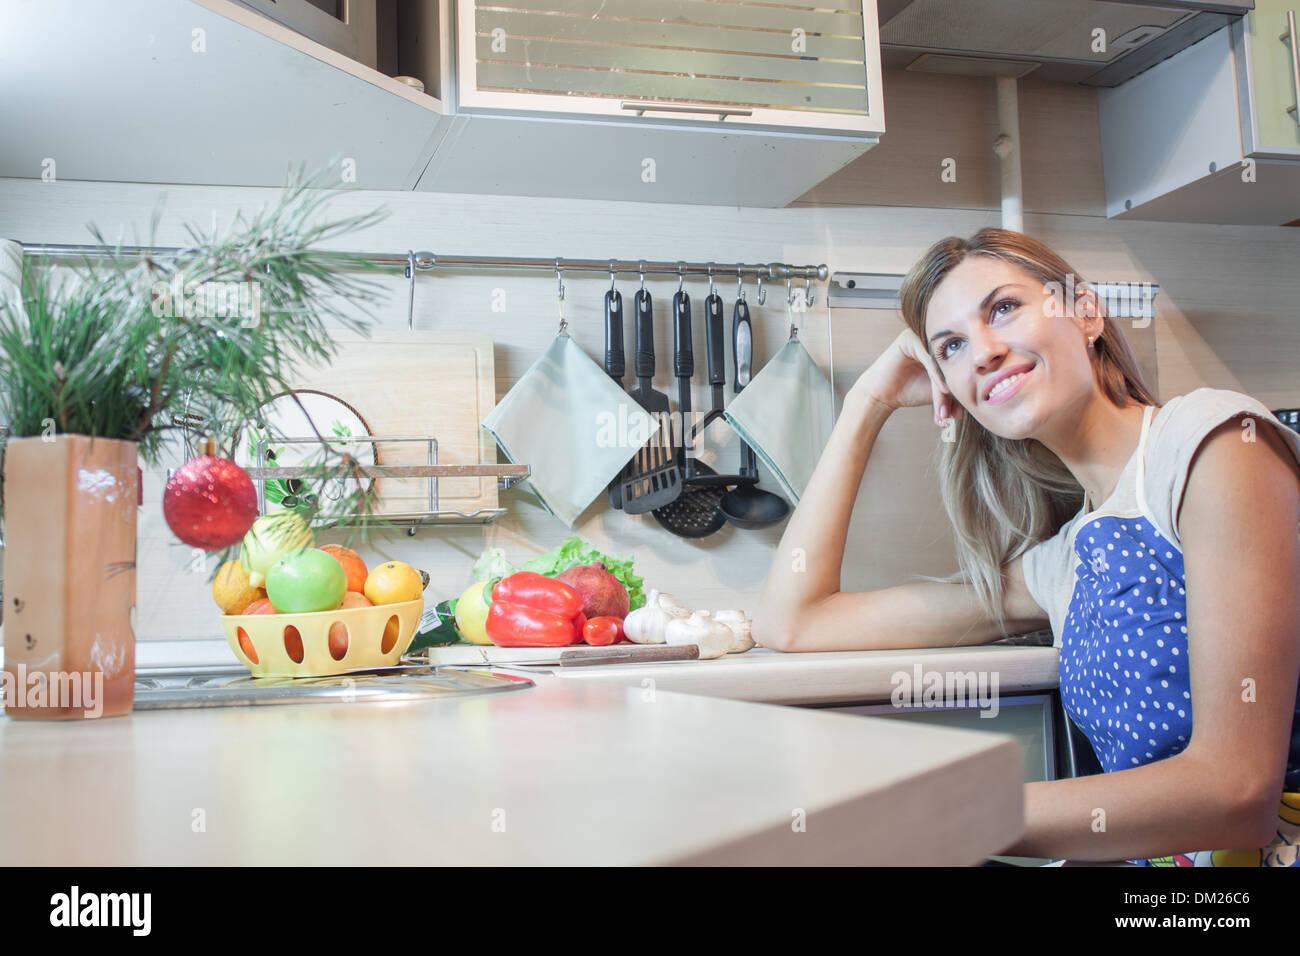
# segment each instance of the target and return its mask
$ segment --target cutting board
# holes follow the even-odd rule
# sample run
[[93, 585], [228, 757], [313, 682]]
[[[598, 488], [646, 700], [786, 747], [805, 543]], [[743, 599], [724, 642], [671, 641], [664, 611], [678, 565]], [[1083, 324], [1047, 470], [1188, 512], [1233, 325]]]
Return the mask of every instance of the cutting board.
[[428, 660], [434, 665], [521, 664], [556, 660], [562, 657], [580, 657], [603, 656], [616, 652], [622, 659], [611, 663], [639, 664], [653, 662], [668, 652], [676, 653], [685, 649], [662, 644], [646, 645], [621, 643], [616, 645], [599, 647], [582, 644], [560, 647], [501, 647], [490, 645], [453, 644], [428, 648]]
[[[295, 388], [311, 388], [336, 396], [357, 411], [375, 437], [437, 437], [437, 464], [496, 464], [496, 443], [480, 424], [496, 404], [493, 335], [485, 332], [404, 331], [375, 330], [368, 336], [337, 328], [329, 331], [338, 351], [329, 365], [300, 367], [290, 378]], [[438, 509], [468, 512], [499, 507], [496, 477], [437, 478]], [[377, 478], [374, 511], [387, 515], [410, 514], [429, 511], [429, 480], [425, 478]], [[378, 465], [428, 465], [428, 448], [424, 442], [378, 442]]]

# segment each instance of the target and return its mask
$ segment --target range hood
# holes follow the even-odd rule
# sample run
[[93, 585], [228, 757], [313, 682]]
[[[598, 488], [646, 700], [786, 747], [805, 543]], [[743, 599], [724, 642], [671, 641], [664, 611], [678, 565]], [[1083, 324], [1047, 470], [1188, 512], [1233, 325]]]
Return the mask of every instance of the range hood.
[[[877, 0], [883, 68], [970, 75], [1021, 77], [1032, 72], [1037, 80], [1115, 87], [1255, 9], [1253, 0], [993, 0]], [[1094, 30], [1104, 30], [1105, 51], [1094, 51]]]

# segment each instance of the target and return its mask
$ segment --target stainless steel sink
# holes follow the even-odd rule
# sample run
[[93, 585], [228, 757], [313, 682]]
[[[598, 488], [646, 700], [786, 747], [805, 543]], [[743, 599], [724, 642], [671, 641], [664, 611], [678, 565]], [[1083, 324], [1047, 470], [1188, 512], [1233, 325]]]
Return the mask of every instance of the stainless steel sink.
[[520, 690], [535, 686], [529, 678], [498, 673], [482, 668], [451, 668], [426, 665], [401, 665], [320, 678], [254, 678], [238, 664], [161, 668], [137, 668], [133, 709], [137, 711], [166, 709], [284, 704], [380, 701], [404, 701], [472, 696]]

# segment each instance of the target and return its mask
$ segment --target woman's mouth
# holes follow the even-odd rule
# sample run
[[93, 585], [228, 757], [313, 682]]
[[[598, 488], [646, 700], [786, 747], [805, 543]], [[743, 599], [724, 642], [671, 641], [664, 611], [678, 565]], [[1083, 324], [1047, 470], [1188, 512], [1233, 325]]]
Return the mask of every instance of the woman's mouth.
[[986, 401], [987, 404], [996, 404], [1004, 402], [1016, 393], [1022, 388], [1027, 377], [1036, 369], [1036, 364], [1029, 369], [1001, 380], [995, 385]]

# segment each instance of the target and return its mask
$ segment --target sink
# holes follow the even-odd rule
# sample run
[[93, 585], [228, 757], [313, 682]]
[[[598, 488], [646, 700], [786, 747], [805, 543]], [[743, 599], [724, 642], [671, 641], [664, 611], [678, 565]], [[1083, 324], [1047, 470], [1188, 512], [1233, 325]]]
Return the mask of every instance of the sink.
[[522, 690], [536, 685], [526, 677], [498, 673], [482, 668], [453, 668], [422, 665], [403, 665], [350, 672], [346, 674], [315, 678], [252, 677], [246, 669], [237, 665], [142, 668], [136, 670], [133, 711], [208, 707], [382, 701], [404, 701], [463, 697]]

